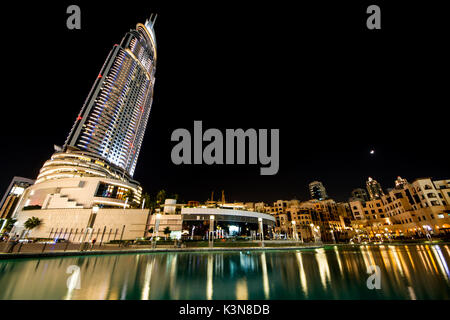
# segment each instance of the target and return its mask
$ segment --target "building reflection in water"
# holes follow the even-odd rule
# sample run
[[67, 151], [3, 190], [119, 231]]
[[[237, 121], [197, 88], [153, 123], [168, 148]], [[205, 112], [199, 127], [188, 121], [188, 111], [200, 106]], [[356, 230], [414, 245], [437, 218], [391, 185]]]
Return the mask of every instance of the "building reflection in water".
[[[55, 258], [6, 260], [0, 261], [0, 299], [195, 299], [403, 299], [450, 299], [450, 279], [449, 262], [450, 256], [448, 246], [430, 245], [407, 246], [403, 245], [346, 246], [306, 250], [230, 251], [202, 253], [192, 252], [116, 255]], [[368, 266], [380, 266], [382, 290], [368, 290], [366, 283]], [[67, 272], [70, 266], [80, 271]], [[79, 279], [80, 289], [75, 285]]]
[[264, 291], [264, 295], [265, 299], [269, 299], [269, 279], [267, 269], [266, 255], [264, 251], [261, 254], [261, 260], [262, 274], [262, 278]]
[[144, 300], [149, 300], [150, 294], [151, 284], [151, 280], [153, 268], [153, 258], [152, 261], [147, 262], [146, 266], [144, 282], [142, 288], [142, 292], [141, 299]]
[[297, 263], [298, 261], [299, 275], [300, 284], [306, 299], [308, 296], [308, 288], [307, 279], [304, 267], [303, 266], [302, 255], [299, 250], [296, 253]]
[[210, 253], [208, 254], [207, 263], [207, 280], [206, 293], [206, 297], [208, 300], [212, 300], [213, 294], [213, 258], [214, 258], [212, 253]]
[[322, 285], [324, 289], [326, 289], [329, 281], [330, 281], [330, 272], [327, 259], [327, 255], [325, 253], [325, 249], [321, 248], [322, 249], [316, 249], [316, 253], [315, 256], [318, 266], [318, 268]]

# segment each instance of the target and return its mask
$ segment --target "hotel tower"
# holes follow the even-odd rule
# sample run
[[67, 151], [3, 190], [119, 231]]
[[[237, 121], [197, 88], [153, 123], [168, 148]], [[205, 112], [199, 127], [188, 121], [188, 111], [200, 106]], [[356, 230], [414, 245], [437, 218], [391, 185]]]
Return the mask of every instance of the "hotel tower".
[[45, 162], [33, 186], [27, 189], [17, 210], [44, 209], [84, 208], [96, 206], [103, 208], [134, 207], [139, 205], [141, 198], [141, 188], [133, 176], [148, 121], [153, 98], [157, 54], [154, 27], [156, 15], [152, 16], [144, 24], [138, 23], [135, 29], [128, 32], [118, 44], [114, 44], [105, 61], [62, 147], [55, 146], [55, 152], [49, 160]]

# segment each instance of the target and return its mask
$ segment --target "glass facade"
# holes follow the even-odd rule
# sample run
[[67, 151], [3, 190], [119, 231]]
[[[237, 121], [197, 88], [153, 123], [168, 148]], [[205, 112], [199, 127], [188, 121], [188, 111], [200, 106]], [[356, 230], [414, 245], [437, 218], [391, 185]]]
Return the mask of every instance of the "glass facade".
[[107, 58], [86, 100], [64, 145], [64, 150], [76, 150], [89, 152], [103, 159], [122, 170], [129, 175], [133, 175], [147, 124], [153, 99], [153, 90], [155, 79], [156, 55], [156, 45], [153, 27], [154, 21], [150, 19], [144, 24], [137, 24], [136, 29], [127, 33], [119, 44], [114, 45]]

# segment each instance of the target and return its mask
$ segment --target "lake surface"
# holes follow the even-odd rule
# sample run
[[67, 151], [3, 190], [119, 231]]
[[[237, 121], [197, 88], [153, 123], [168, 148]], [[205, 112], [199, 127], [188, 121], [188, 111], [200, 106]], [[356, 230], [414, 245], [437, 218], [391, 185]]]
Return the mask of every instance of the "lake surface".
[[[0, 260], [0, 299], [172, 299], [450, 299], [450, 245], [382, 245], [378, 246], [328, 246], [320, 249], [261, 251], [185, 252], [88, 256], [6, 260]], [[380, 288], [369, 289], [367, 283], [374, 270], [368, 273], [371, 266], [379, 266]], [[368, 283], [375, 284], [375, 280], [370, 278]]]

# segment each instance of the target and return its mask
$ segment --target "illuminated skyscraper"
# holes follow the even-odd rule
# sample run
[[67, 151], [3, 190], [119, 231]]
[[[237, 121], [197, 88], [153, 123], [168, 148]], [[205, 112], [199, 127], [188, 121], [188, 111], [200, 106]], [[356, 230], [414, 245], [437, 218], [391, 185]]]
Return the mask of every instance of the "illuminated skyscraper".
[[355, 201], [359, 200], [364, 201], [368, 201], [369, 199], [368, 195], [366, 190], [361, 188], [356, 188], [358, 189], [354, 189], [351, 193], [351, 200], [349, 201]]
[[370, 200], [374, 200], [379, 199], [383, 196], [384, 196], [384, 193], [382, 189], [380, 184], [375, 180], [370, 177], [369, 177], [366, 183], [367, 190], [369, 194]]
[[318, 181], [314, 181], [309, 184], [309, 186], [310, 194], [312, 199], [323, 200], [327, 199], [328, 198], [325, 187], [323, 186], [322, 182]]
[[408, 181], [407, 180], [402, 178], [399, 176], [398, 176], [396, 181], [395, 179], [395, 189], [401, 189], [405, 188], [408, 184]]
[[153, 90], [155, 79], [156, 55], [156, 41], [153, 27], [156, 17], [148, 19], [145, 24], [137, 24], [136, 29], [128, 32], [119, 44], [114, 45], [101, 69], [66, 141], [63, 150], [77, 150], [90, 152], [125, 171], [131, 176], [133, 175], [143, 139], [153, 99]]
[[157, 16], [152, 16], [144, 24], [138, 23], [135, 29], [128, 32], [119, 43], [114, 45], [102, 67], [80, 111], [63, 147], [54, 146], [56, 151], [49, 160], [44, 163], [33, 186], [26, 189], [17, 207], [19, 212], [22, 208], [60, 209], [69, 208], [91, 208], [96, 205], [104, 208], [131, 207], [135, 208], [140, 204], [142, 191], [139, 183], [132, 178], [142, 143], [152, 104], [156, 62], [156, 41], [153, 27]]

